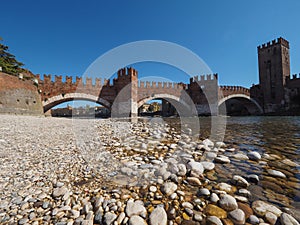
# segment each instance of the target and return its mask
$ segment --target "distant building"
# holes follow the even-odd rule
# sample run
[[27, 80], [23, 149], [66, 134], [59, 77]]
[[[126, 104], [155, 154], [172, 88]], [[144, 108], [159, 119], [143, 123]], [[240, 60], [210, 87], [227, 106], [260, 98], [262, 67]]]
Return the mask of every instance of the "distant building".
[[259, 102], [266, 114], [271, 113], [276, 113], [294, 110], [294, 109], [299, 108], [300, 102], [300, 78], [296, 75], [290, 76], [290, 63], [289, 42], [281, 37], [277, 39], [257, 47], [258, 53], [259, 79], [259, 84], [253, 85], [250, 89], [250, 96]]

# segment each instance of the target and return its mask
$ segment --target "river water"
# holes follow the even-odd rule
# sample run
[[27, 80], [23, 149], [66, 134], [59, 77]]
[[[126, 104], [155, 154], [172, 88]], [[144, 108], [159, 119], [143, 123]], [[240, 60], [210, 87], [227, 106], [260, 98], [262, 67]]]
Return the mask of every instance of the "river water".
[[[231, 160], [231, 164], [216, 164], [216, 173], [211, 176], [217, 181], [230, 182], [233, 175], [241, 175], [245, 177], [250, 174], [255, 174], [259, 176], [260, 181], [256, 184], [252, 184], [249, 188], [252, 200], [261, 199], [272, 203], [281, 207], [291, 207], [296, 209], [300, 209], [300, 123], [300, 117], [226, 117], [226, 130], [224, 140], [228, 147], [235, 148], [235, 152], [224, 152]], [[200, 138], [204, 139], [210, 137], [211, 129], [211, 122], [212, 118], [208, 117], [199, 118], [200, 122]], [[232, 156], [237, 153], [242, 153], [247, 154], [252, 151], [258, 152], [262, 155], [262, 159], [258, 162], [247, 160], [236, 159]], [[286, 178], [278, 178], [267, 174], [269, 169], [280, 171], [286, 175]], [[172, 124], [176, 127], [180, 124], [179, 119], [167, 119], [168, 123]]]

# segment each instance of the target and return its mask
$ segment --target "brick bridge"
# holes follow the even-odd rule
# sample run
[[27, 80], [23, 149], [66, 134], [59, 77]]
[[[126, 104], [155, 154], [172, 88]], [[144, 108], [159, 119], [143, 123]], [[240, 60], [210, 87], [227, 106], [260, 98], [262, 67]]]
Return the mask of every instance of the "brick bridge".
[[82, 78], [77, 77], [75, 82], [72, 81], [72, 77], [66, 77], [65, 81], [62, 80], [62, 76], [55, 76], [53, 82], [51, 75], [44, 75], [43, 80], [38, 74], [38, 88], [41, 95], [44, 111], [46, 112], [53, 107], [61, 103], [73, 100], [86, 100], [96, 102], [111, 110], [112, 114], [115, 113], [123, 116], [136, 115], [138, 112], [138, 108], [148, 101], [155, 99], [163, 99], [162, 111], [166, 113], [171, 104], [180, 112], [188, 112], [187, 115], [194, 110], [198, 114], [207, 114], [216, 115], [220, 111], [219, 108], [225, 104], [227, 109], [236, 108], [237, 102], [241, 103], [248, 112], [252, 114], [258, 114], [262, 113], [262, 108], [254, 99], [250, 98], [250, 94], [249, 89], [238, 86], [218, 86], [218, 74], [198, 76], [191, 78], [189, 84], [160, 82], [148, 82], [138, 81], [138, 74], [136, 70], [132, 68], [125, 68], [119, 70], [116, 78], [114, 78], [112, 83], [108, 80], [103, 80], [96, 78], [95, 82], [90, 78], [86, 78], [84, 83]]

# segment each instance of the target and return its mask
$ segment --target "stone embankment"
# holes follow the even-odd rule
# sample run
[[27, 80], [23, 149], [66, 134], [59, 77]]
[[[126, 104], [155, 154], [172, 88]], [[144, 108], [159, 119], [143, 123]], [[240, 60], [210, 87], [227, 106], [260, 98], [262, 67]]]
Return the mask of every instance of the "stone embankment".
[[[59, 225], [118, 224], [140, 225], [145, 224], [155, 225], [188, 224], [226, 225], [235, 224], [280, 224], [284, 225], [299, 224], [300, 216], [298, 210], [290, 206], [270, 203], [251, 187], [260, 182], [260, 176], [253, 174], [246, 176], [240, 176], [237, 168], [235, 173], [222, 175], [222, 166], [231, 164], [235, 160], [244, 160], [254, 164], [267, 164], [268, 156], [249, 151], [249, 154], [244, 154], [222, 142], [213, 142], [207, 139], [201, 140], [190, 135], [190, 130], [186, 129], [180, 134], [173, 128], [161, 122], [141, 122], [133, 123], [108, 120], [94, 120], [1, 116], [0, 139], [0, 224], [55, 224]], [[280, 180], [287, 179], [285, 173], [266, 167], [265, 175]], [[286, 160], [289, 166], [298, 167], [296, 163]], [[225, 181], [224, 176], [231, 178]]]

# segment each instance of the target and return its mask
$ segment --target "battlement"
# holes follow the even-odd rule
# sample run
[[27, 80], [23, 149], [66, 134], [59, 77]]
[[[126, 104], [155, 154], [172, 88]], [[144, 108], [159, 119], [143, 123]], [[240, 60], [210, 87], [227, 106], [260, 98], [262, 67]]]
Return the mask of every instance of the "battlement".
[[300, 73], [298, 74], [292, 74], [292, 78], [291, 76], [287, 76], [286, 79], [287, 80], [291, 80], [300, 79]]
[[37, 74], [36, 77], [37, 78], [39, 82], [38, 83], [42, 85], [43, 84], [63, 85], [86, 86], [102, 88], [102, 85], [110, 85], [110, 83], [109, 79], [104, 79], [103, 84], [101, 78], [97, 78], [93, 79], [89, 77], [85, 77], [84, 81], [82, 77], [80, 77], [76, 76], [75, 81], [74, 83], [72, 76], [65, 76], [65, 80], [62, 79], [64, 78], [61, 74], [60, 76], [54, 75], [56, 76], [49, 75], [45, 75], [41, 76], [40, 74]]
[[133, 76], [137, 77], [138, 75], [138, 71], [133, 68], [129, 67], [130, 68], [126, 67], [128, 68], [123, 68], [119, 70], [118, 69], [117, 75], [118, 73], [118, 77], [127, 76]]
[[139, 81], [138, 83], [138, 87], [141, 88], [150, 88], [167, 89], [185, 89], [185, 84], [181, 83], [169, 82], [159, 82], [151, 81], [153, 82], [147, 81]]
[[218, 74], [216, 73], [214, 74], [209, 74], [205, 75], [195, 76], [192, 78], [190, 78], [190, 83], [197, 82], [215, 81], [219, 80], [218, 79]]
[[283, 38], [281, 37], [278, 38], [271, 41], [273, 42], [268, 42], [264, 44], [260, 45], [257, 47], [258, 51], [262, 50], [263, 49], [267, 49], [273, 46], [280, 44], [288, 48], [289, 48], [289, 42]]
[[240, 86], [219, 86], [219, 89], [223, 91], [237, 92], [242, 93], [250, 93], [250, 90], [247, 88]]

